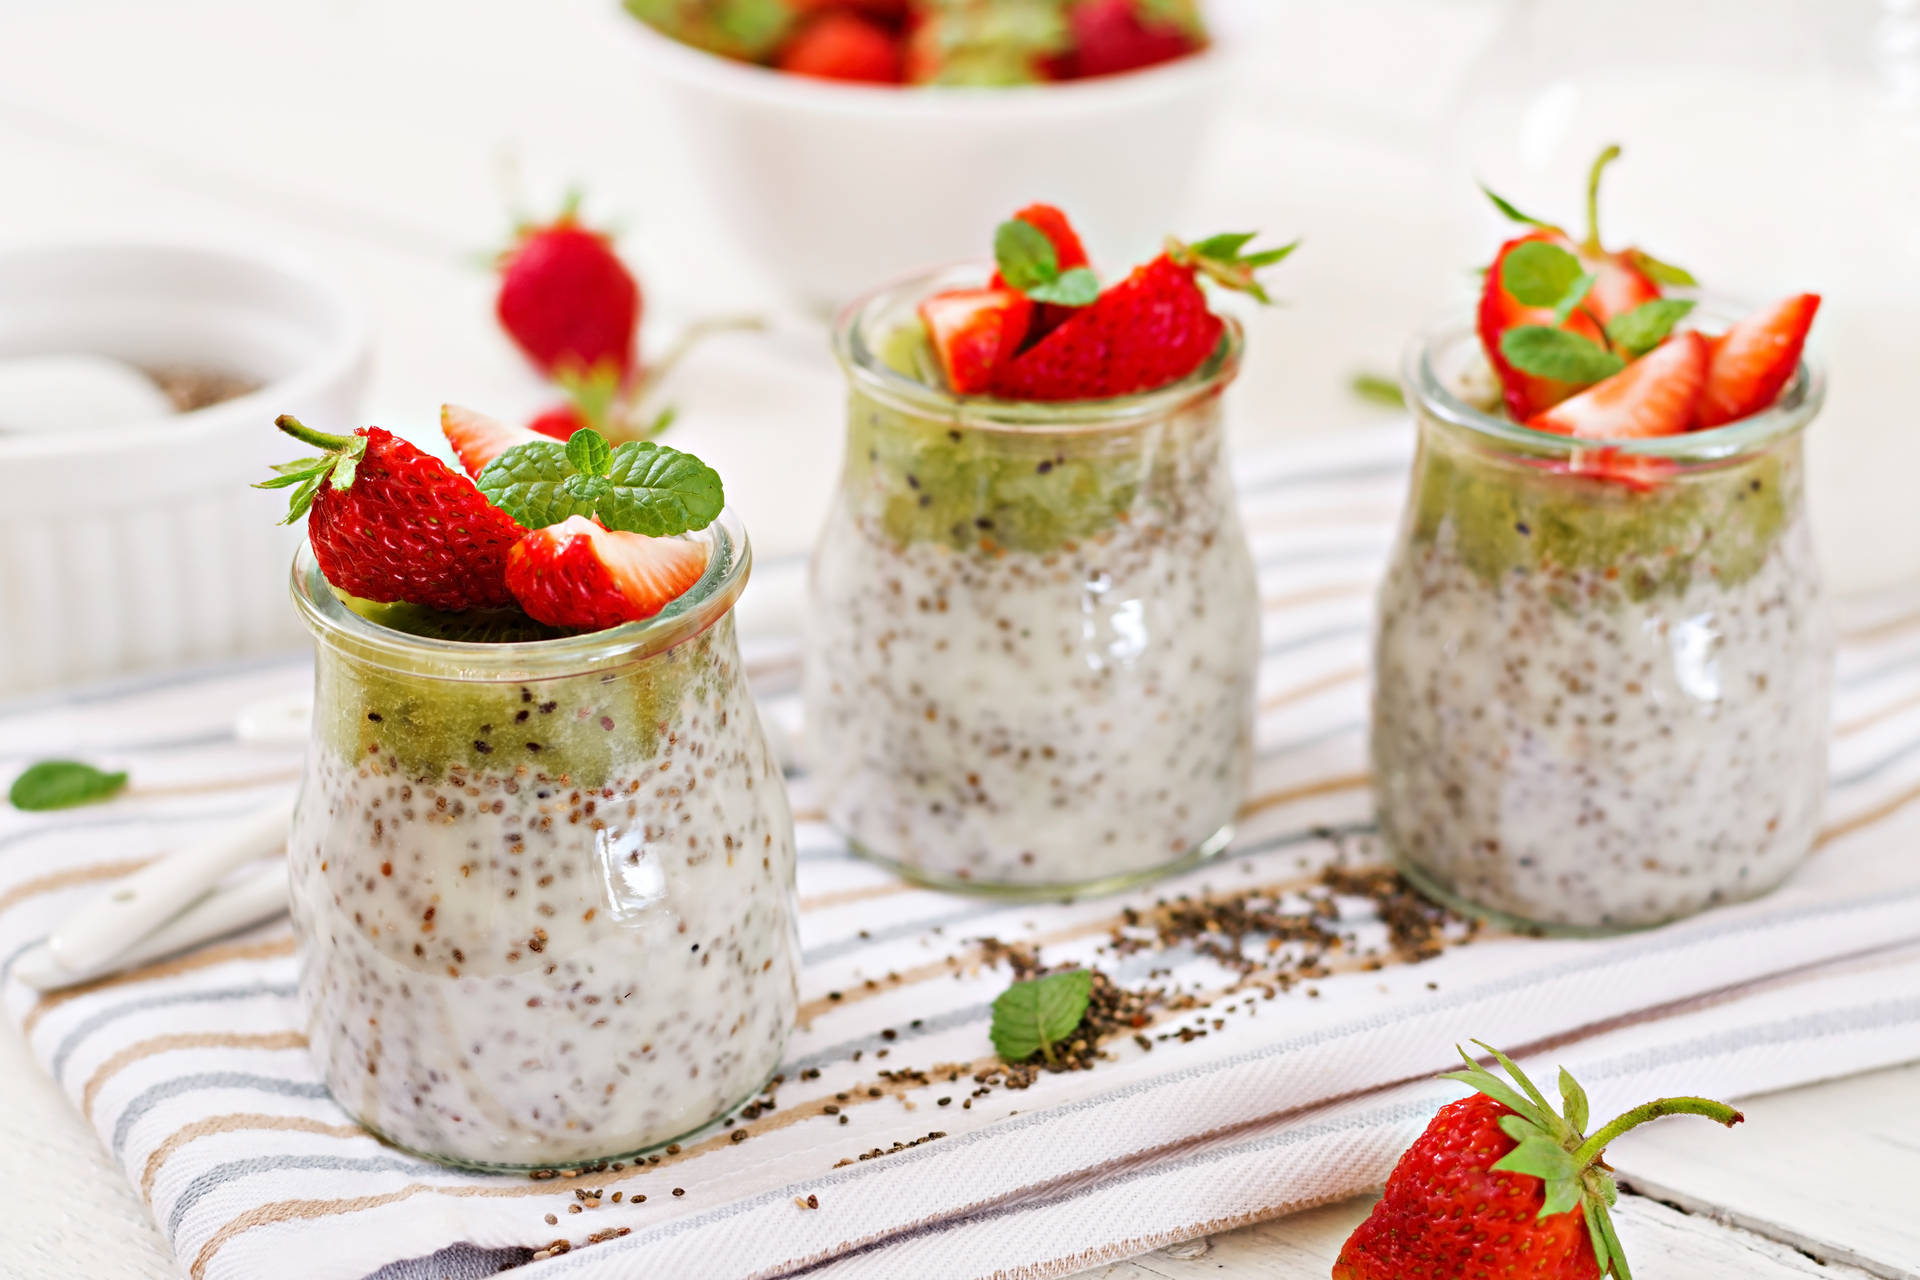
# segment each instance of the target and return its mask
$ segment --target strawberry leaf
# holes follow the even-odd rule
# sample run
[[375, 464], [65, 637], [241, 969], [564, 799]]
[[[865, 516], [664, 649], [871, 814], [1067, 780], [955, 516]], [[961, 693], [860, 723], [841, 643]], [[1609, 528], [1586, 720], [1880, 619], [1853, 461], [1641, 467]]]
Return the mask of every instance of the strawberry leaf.
[[488, 500], [528, 529], [544, 528], [576, 515], [597, 519], [605, 528], [661, 537], [706, 528], [725, 506], [720, 476], [694, 456], [650, 441], [625, 443], [614, 449], [592, 428], [582, 428], [564, 445], [555, 440], [522, 444], [506, 451], [482, 472], [476, 483]]
[[1636, 358], [1664, 342], [1676, 324], [1694, 309], [1695, 303], [1688, 299], [1658, 298], [1641, 304], [1612, 318], [1606, 325], [1607, 337], [1616, 345]]
[[1494, 192], [1482, 182], [1479, 186], [1483, 193], [1502, 215], [1514, 222], [1549, 229], [1557, 229], [1554, 225], [1523, 212], [1511, 203]]
[[350, 487], [357, 473], [357, 465], [365, 450], [367, 441], [363, 435], [341, 437], [315, 431], [290, 416], [284, 415], [275, 421], [278, 428], [295, 439], [326, 450], [324, 454], [272, 466], [275, 476], [252, 487], [263, 489], [295, 488], [290, 497], [288, 513], [280, 523], [289, 526], [307, 513], [322, 484], [330, 481], [333, 487], [344, 490]]
[[1588, 1098], [1583, 1088], [1566, 1069], [1562, 1068], [1559, 1075], [1559, 1089], [1562, 1097], [1564, 1118], [1575, 1133], [1583, 1135], [1590, 1120], [1590, 1106]]
[[1005, 1062], [1020, 1063], [1040, 1052], [1050, 1064], [1057, 1060], [1053, 1047], [1079, 1026], [1091, 999], [1092, 973], [1084, 969], [1074, 969], [1015, 983], [993, 1001], [990, 1035], [997, 1053]]
[[1668, 263], [1638, 249], [1625, 250], [1625, 255], [1634, 266], [1650, 279], [1659, 284], [1686, 287], [1698, 286], [1698, 281], [1690, 272], [1676, 265]]
[[1563, 329], [1539, 325], [1522, 325], [1508, 330], [1500, 338], [1501, 353], [1511, 364], [1525, 372], [1554, 380], [1583, 386], [1593, 384], [1613, 375], [1625, 367], [1625, 361], [1587, 338]]

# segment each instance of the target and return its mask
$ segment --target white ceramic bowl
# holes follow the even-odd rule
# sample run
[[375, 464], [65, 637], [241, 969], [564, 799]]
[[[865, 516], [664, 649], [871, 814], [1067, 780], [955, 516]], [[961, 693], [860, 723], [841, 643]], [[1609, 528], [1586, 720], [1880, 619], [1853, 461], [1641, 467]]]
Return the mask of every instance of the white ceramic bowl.
[[817, 309], [833, 309], [876, 284], [930, 263], [979, 257], [996, 224], [1035, 200], [1058, 204], [1071, 214], [1097, 260], [1125, 263], [1156, 249], [1174, 226], [1227, 73], [1221, 44], [1188, 58], [1127, 74], [1045, 85], [979, 89], [867, 86], [794, 76], [706, 54], [632, 20], [633, 38], [647, 65], [677, 101], [679, 122], [708, 195], [743, 252], [797, 300]]
[[298, 642], [301, 629], [286, 599], [285, 574], [298, 531], [274, 526], [282, 497], [248, 488], [301, 449], [270, 427], [276, 414], [292, 412], [323, 429], [350, 431], [367, 366], [369, 337], [358, 307], [316, 272], [276, 255], [205, 246], [117, 243], [0, 250], [0, 358], [82, 352], [142, 365], [189, 364], [231, 371], [264, 383], [260, 390], [193, 413], [97, 429], [0, 438], [0, 696], [136, 668], [208, 660]]

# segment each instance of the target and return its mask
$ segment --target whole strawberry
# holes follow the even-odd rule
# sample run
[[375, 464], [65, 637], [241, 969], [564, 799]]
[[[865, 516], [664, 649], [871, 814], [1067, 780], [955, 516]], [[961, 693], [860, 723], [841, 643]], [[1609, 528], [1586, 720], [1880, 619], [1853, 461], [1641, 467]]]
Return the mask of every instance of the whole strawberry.
[[612, 249], [609, 237], [578, 222], [572, 199], [557, 219], [543, 226], [522, 227], [514, 246], [501, 256], [496, 312], [500, 324], [536, 367], [551, 378], [565, 373], [583, 378], [605, 370], [623, 379], [636, 359], [636, 338], [642, 312], [642, 296], [636, 280]]
[[255, 487], [294, 488], [285, 524], [309, 514], [309, 542], [323, 574], [336, 590], [377, 603], [405, 602], [448, 612], [512, 604], [505, 577], [508, 552], [525, 532], [513, 519], [490, 504], [471, 480], [380, 427], [367, 427], [346, 438], [315, 431], [287, 415], [275, 423], [283, 433], [322, 450], [322, 455], [279, 466], [276, 477]]
[[1561, 1115], [1508, 1057], [1483, 1044], [1519, 1088], [1502, 1081], [1461, 1051], [1467, 1068], [1443, 1077], [1471, 1085], [1477, 1093], [1443, 1108], [1395, 1167], [1380, 1203], [1342, 1247], [1331, 1280], [1466, 1280], [1483, 1276], [1535, 1280], [1632, 1280], [1608, 1211], [1616, 1199], [1615, 1182], [1601, 1159], [1607, 1145], [1632, 1127], [1667, 1114], [1699, 1114], [1731, 1127], [1744, 1117], [1718, 1101], [1685, 1097], [1659, 1100], [1627, 1112], [1587, 1138], [1588, 1102], [1583, 1089], [1563, 1069], [1559, 1081], [1565, 1112]]

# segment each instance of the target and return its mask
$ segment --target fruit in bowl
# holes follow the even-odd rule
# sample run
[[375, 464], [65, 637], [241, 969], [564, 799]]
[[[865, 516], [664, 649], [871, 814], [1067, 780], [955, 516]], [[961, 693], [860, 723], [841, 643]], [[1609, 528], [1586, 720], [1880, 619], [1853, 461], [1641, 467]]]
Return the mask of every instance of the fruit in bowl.
[[1208, 45], [1207, 31], [1196, 0], [626, 0], [628, 12], [674, 39], [714, 54], [798, 75], [865, 83], [991, 87], [1071, 80], [1132, 71], [1189, 56]]

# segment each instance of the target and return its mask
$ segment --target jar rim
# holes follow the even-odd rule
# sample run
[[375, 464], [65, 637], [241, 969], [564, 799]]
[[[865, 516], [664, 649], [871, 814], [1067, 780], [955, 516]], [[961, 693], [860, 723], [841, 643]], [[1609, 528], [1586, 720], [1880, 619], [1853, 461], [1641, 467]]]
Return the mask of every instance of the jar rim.
[[[1751, 453], [1804, 429], [1818, 415], [1826, 396], [1825, 368], [1804, 355], [1794, 376], [1773, 405], [1759, 413], [1719, 427], [1639, 440], [1598, 441], [1539, 431], [1463, 401], [1436, 366], [1438, 356], [1467, 341], [1480, 351], [1474, 313], [1456, 311], [1417, 332], [1404, 351], [1400, 380], [1409, 407], [1417, 413], [1536, 455], [1564, 457], [1601, 447], [1623, 454], [1662, 458], [1678, 462], [1712, 462]], [[1688, 295], [1699, 303], [1695, 315], [1730, 322], [1750, 313], [1750, 308], [1708, 295]]]
[[1219, 346], [1196, 372], [1176, 383], [1149, 392], [1100, 400], [1045, 402], [956, 395], [898, 372], [883, 361], [873, 342], [875, 328], [935, 292], [949, 288], [981, 287], [991, 273], [985, 265], [972, 261], [905, 276], [870, 291], [845, 307], [834, 322], [833, 349], [853, 388], [898, 410], [972, 429], [1034, 435], [1088, 433], [1142, 425], [1171, 416], [1196, 401], [1219, 394], [1237, 377], [1245, 347], [1244, 328], [1235, 316], [1221, 315], [1226, 329]]
[[378, 661], [397, 671], [475, 682], [513, 682], [625, 666], [653, 657], [705, 631], [733, 609], [751, 573], [752, 551], [745, 527], [729, 506], [704, 530], [691, 536], [705, 541], [710, 549], [707, 568], [697, 583], [653, 617], [598, 631], [542, 640], [507, 642], [462, 641], [422, 636], [377, 623], [348, 607], [326, 580], [308, 542], [303, 540], [292, 562], [290, 590], [295, 606], [316, 639], [349, 643], [361, 659]]

